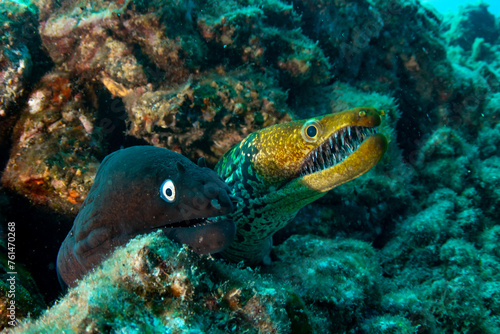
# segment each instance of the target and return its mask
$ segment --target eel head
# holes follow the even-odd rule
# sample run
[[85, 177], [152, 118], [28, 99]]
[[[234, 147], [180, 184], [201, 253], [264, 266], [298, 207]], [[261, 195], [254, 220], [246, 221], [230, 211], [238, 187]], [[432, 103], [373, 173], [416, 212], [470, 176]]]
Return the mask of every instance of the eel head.
[[197, 165], [182, 155], [163, 148], [148, 146], [135, 146], [125, 149], [119, 150], [107, 156], [100, 165], [94, 183], [75, 220], [72, 228], [60, 248], [57, 260], [57, 271], [62, 285], [74, 286], [76, 280], [100, 263], [117, 247], [125, 244], [137, 235], [151, 232], [161, 228], [169, 238], [181, 243], [187, 244], [199, 253], [212, 253], [221, 251], [231, 243], [235, 234], [235, 226], [232, 220], [215, 218], [230, 213], [234, 210], [229, 188], [220, 177], [201, 162]]
[[376, 127], [381, 124], [381, 116], [385, 112], [369, 107], [362, 107], [341, 112], [299, 121], [280, 124], [261, 130], [253, 141], [258, 153], [253, 156], [253, 165], [258, 175], [269, 184], [282, 185], [291, 181], [298, 185], [312, 190], [317, 193], [324, 193], [335, 187], [351, 180], [365, 173], [379, 162], [387, 148], [387, 140], [384, 135], [377, 133]]
[[260, 130], [249, 135], [238, 145], [224, 155], [215, 168], [232, 190], [232, 194], [240, 199], [234, 212], [228, 215], [236, 224], [236, 234], [233, 242], [222, 252], [222, 256], [234, 262], [244, 261], [248, 264], [259, 264], [268, 257], [272, 244], [272, 235], [290, 222], [301, 208], [323, 196], [331, 189], [355, 178], [368, 171], [378, 163], [386, 150], [388, 143], [384, 135], [377, 133], [376, 127], [380, 125], [383, 112], [369, 107], [353, 109], [338, 113], [313, 118], [274, 125]]

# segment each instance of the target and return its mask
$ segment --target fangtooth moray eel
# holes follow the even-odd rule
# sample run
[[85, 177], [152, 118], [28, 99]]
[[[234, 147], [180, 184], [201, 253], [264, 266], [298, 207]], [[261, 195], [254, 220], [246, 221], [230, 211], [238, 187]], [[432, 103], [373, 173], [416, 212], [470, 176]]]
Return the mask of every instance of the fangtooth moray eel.
[[365, 173], [377, 164], [384, 154], [388, 144], [386, 137], [374, 129], [381, 123], [381, 116], [385, 113], [374, 108], [356, 108], [342, 112], [313, 118], [274, 125], [250, 134], [239, 144], [226, 153], [216, 165], [215, 170], [232, 189], [232, 195], [240, 199], [233, 213], [226, 217], [236, 222], [236, 235], [234, 241], [220, 254], [233, 262], [243, 261], [247, 264], [254, 265], [267, 261], [272, 245], [272, 235], [285, 226], [295, 217], [299, 209], [325, 195], [328, 191]]
[[57, 273], [62, 286], [72, 286], [90, 270], [104, 260], [116, 248], [137, 235], [160, 229], [170, 238], [180, 243], [188, 244], [197, 252], [202, 254], [218, 252], [226, 247], [233, 239], [235, 232], [234, 222], [230, 220], [207, 218], [226, 215], [234, 211], [229, 188], [215, 172], [205, 166], [203, 159], [198, 162], [198, 166], [182, 155], [163, 148], [148, 146], [136, 146], [117, 151], [107, 156], [100, 165], [94, 182], [75, 220], [72, 228], [60, 247], [57, 259]]

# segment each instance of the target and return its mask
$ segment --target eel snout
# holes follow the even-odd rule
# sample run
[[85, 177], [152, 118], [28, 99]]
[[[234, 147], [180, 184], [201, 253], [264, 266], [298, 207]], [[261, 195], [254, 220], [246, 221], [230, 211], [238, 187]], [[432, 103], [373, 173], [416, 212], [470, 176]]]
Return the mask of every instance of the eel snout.
[[[185, 221], [188, 220], [199, 217], [213, 217], [225, 215], [232, 213], [234, 209], [233, 202], [235, 201], [231, 196], [231, 191], [227, 184], [221, 178], [214, 178], [207, 180], [193, 180], [193, 184], [189, 196], [191, 201], [186, 202], [185, 200], [181, 208], [181, 213]], [[207, 173], [206, 175], [211, 175], [214, 173], [210, 170], [211, 174]], [[190, 202], [192, 205], [187, 205]]]

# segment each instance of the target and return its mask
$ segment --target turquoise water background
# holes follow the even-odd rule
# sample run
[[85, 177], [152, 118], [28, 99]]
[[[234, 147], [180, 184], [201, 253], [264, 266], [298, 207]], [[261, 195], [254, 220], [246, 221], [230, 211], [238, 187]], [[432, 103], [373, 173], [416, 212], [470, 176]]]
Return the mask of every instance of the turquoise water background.
[[[467, 4], [477, 3], [481, 1], [459, 0], [423, 0], [422, 3], [429, 4], [435, 7], [439, 11], [443, 13], [452, 12], [457, 12], [461, 6], [465, 6]], [[490, 0], [488, 1], [482, 1], [483, 3], [489, 4], [489, 11], [496, 16], [500, 16], [500, 0]]]

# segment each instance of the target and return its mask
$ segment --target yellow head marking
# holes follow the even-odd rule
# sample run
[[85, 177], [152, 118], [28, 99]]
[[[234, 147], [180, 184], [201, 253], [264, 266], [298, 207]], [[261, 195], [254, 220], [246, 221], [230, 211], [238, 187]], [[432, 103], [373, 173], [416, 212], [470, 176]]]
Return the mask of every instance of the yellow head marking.
[[[370, 169], [379, 161], [386, 149], [387, 141], [383, 135], [373, 135], [372, 129], [381, 123], [380, 115], [384, 113], [370, 107], [365, 107], [308, 119], [279, 124], [258, 131], [253, 139], [253, 143], [258, 152], [253, 158], [253, 166], [259, 176], [270, 184], [281, 184], [296, 179], [301, 179], [302, 184], [321, 192], [327, 191], [335, 186], [348, 181], [362, 174]], [[334, 163], [330, 160], [330, 156], [339, 158]]]

